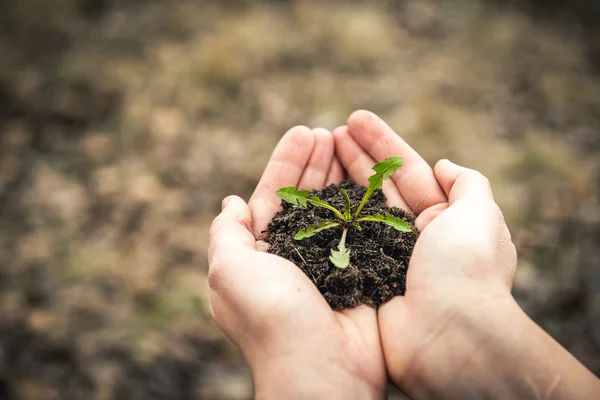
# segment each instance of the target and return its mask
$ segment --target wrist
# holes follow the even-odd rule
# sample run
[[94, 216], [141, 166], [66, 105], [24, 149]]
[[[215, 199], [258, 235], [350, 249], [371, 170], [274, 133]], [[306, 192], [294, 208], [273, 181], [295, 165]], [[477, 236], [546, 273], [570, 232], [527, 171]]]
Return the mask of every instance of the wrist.
[[448, 307], [439, 312], [431, 325], [423, 327], [423, 332], [427, 332], [428, 337], [409, 359], [400, 377], [392, 375], [392, 379], [398, 384], [414, 399], [437, 398], [476, 398], [492, 394], [484, 392], [500, 379], [499, 370], [513, 368], [509, 359], [505, 358], [503, 352], [514, 342], [518, 342], [520, 336], [515, 333], [520, 331], [526, 317], [514, 299], [508, 294], [497, 296], [474, 296], [475, 300], [460, 302], [460, 306]]
[[299, 399], [316, 398], [339, 399], [368, 399], [379, 400], [385, 397], [385, 385], [381, 387], [366, 381], [361, 377], [355, 376], [346, 370], [341, 360], [327, 358], [323, 355], [316, 355], [312, 357], [302, 354], [302, 355], [279, 357], [270, 357], [250, 362], [254, 381], [255, 399]]
[[600, 385], [594, 376], [526, 315], [511, 296], [490, 302], [482, 301], [470, 307], [466, 307], [455, 313], [447, 327], [436, 339], [427, 344], [427, 349], [423, 349], [420, 356], [415, 357], [407, 368], [401, 384], [413, 399], [431, 399], [510, 398], [528, 399], [547, 398], [587, 398], [600, 389]]

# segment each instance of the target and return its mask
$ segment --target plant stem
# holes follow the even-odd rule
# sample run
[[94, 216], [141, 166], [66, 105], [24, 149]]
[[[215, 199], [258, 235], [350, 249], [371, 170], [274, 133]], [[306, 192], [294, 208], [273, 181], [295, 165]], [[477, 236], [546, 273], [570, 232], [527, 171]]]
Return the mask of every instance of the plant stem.
[[[342, 213], [332, 206], [326, 203], [322, 203], [324, 204], [320, 204], [320, 208], [321, 207], [328, 209], [333, 212], [336, 216], [338, 218], [343, 221], [346, 221], [346, 219]], [[309, 202], [313, 203], [313, 204], [315, 203], [309, 200]]]
[[338, 268], [343, 269], [350, 265], [350, 250], [346, 249], [345, 244], [348, 228], [344, 226], [344, 231], [339, 243], [337, 251], [332, 249], [330, 259], [333, 264]]
[[362, 210], [368, 199], [372, 193], [368, 193], [370, 192], [368, 190], [361, 202], [354, 215], [355, 218], [358, 218], [358, 216]]
[[339, 248], [341, 249], [345, 248], [345, 243], [348, 229], [346, 226], [343, 231], [343, 233], [340, 241]]

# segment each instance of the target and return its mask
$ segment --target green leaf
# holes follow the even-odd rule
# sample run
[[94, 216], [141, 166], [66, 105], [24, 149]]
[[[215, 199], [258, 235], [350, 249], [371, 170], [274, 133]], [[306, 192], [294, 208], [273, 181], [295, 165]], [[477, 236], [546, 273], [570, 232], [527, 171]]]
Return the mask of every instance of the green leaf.
[[357, 217], [364, 206], [375, 190], [382, 187], [384, 180], [388, 178], [399, 168], [403, 165], [403, 158], [396, 156], [384, 160], [371, 167], [376, 172], [372, 176], [368, 178], [369, 186], [360, 204], [355, 213], [355, 217]]
[[308, 194], [309, 196], [309, 190], [297, 190], [294, 186], [282, 188], [276, 191], [276, 194], [285, 201], [293, 205], [300, 205], [307, 208], [307, 202], [309, 199]]
[[350, 250], [346, 249], [338, 251], [332, 249], [331, 251], [331, 255], [329, 258], [330, 260], [337, 268], [344, 269], [349, 266], [350, 262]]
[[346, 190], [344, 188], [340, 188], [340, 191], [343, 197], [345, 202], [344, 209], [344, 216], [346, 221], [350, 221], [352, 218], [350, 207], [350, 200]]
[[336, 227], [342, 224], [335, 222], [323, 222], [317, 225], [311, 225], [299, 231], [294, 237], [295, 240], [301, 240], [313, 236], [318, 233], [324, 230]]
[[345, 242], [348, 228], [345, 228], [342, 235], [337, 251], [332, 249], [331, 251], [331, 255], [329, 258], [332, 263], [338, 268], [343, 269], [350, 265], [350, 249], [345, 249]]
[[285, 201], [293, 205], [299, 205], [306, 208], [308, 203], [309, 203], [317, 207], [326, 208], [333, 212], [339, 218], [343, 221], [345, 221], [344, 215], [334, 207], [322, 200], [315, 196], [309, 197], [309, 190], [298, 190], [294, 187], [286, 187], [280, 189], [276, 191], [276, 194]]
[[412, 232], [412, 230], [407, 222], [390, 214], [386, 214], [385, 218], [382, 214], [378, 214], [373, 216], [366, 216], [357, 220], [360, 221], [381, 222], [394, 228], [399, 231], [406, 232]]

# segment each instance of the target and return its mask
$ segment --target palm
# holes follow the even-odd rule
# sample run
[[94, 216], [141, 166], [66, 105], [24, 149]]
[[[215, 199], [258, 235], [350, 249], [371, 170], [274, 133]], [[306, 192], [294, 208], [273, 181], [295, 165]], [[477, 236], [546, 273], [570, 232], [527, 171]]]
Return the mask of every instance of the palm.
[[[257, 318], [267, 318], [277, 323], [278, 334], [286, 341], [297, 346], [308, 338], [319, 338], [320, 345], [328, 349], [338, 349], [335, 353], [343, 355], [343, 363], [348, 372], [378, 387], [384, 387], [386, 377], [378, 331], [376, 311], [366, 306], [338, 311], [333, 311], [313, 284], [299, 268], [289, 261], [263, 251], [256, 251], [248, 262], [262, 272], [253, 276], [252, 288], [257, 292], [248, 292], [245, 300], [253, 310], [264, 311], [265, 315], [257, 315]], [[321, 188], [327, 184], [340, 182], [344, 177], [344, 172], [334, 154], [333, 136], [328, 132], [317, 130], [313, 132], [301, 127], [288, 132], [278, 145], [249, 203], [252, 219], [252, 229], [255, 237], [259, 237], [276, 211], [280, 208], [280, 200], [274, 191], [282, 187], [295, 186], [308, 189]], [[257, 241], [257, 249], [265, 249], [265, 244]], [[275, 308], [266, 304], [277, 304]]]
[[364, 111], [353, 113], [348, 122], [348, 126], [338, 128], [334, 133], [337, 155], [350, 177], [359, 184], [366, 185], [372, 167], [376, 162], [392, 156], [402, 156], [406, 163], [382, 186], [389, 205], [403, 208], [418, 215], [416, 222], [417, 228], [422, 232], [413, 253], [407, 279], [407, 292], [405, 297], [396, 297], [379, 308], [378, 321], [385, 353], [395, 354], [397, 363], [405, 367], [411, 362], [413, 349], [421, 349], [424, 342], [430, 339], [422, 332], [438, 332], [438, 326], [426, 325], [430, 323], [439, 324], [444, 322], [442, 317], [443, 311], [438, 315], [432, 315], [430, 304], [438, 298], [432, 293], [445, 290], [448, 280], [433, 267], [434, 263], [420, 262], [427, 258], [431, 248], [437, 248], [436, 242], [446, 232], [444, 220], [453, 216], [444, 211], [448, 209], [448, 201], [428, 164], [406, 143], [399, 137], [379, 117]]
[[[486, 180], [447, 162], [434, 173], [428, 164], [378, 117], [365, 111], [358, 111], [349, 118], [348, 125], [336, 129], [333, 136], [325, 131], [298, 127], [287, 133], [277, 147], [249, 203], [239, 199], [226, 206], [211, 228], [211, 242], [209, 246], [211, 305], [221, 327], [242, 349], [252, 365], [263, 365], [258, 369], [297, 366], [296, 371], [318, 371], [329, 370], [328, 380], [342, 376], [382, 393], [385, 387], [386, 369], [398, 384], [404, 382], [426, 353], [438, 365], [441, 361], [431, 352], [432, 344], [446, 332], [457, 312], [464, 310], [467, 304], [482, 305], [510, 287], [514, 270], [515, 255], [509, 234], [501, 218]], [[304, 189], [316, 189], [342, 180], [347, 173], [358, 184], [366, 186], [373, 164], [392, 156], [402, 156], [406, 164], [382, 185], [389, 205], [403, 208], [418, 216], [415, 223], [421, 234], [414, 249], [407, 278], [407, 293], [384, 304], [377, 311], [365, 306], [333, 312], [310, 280], [292, 262], [265, 252], [265, 242], [257, 241], [281, 204], [275, 190], [292, 185]], [[473, 181], [479, 189], [476, 196], [464, 196]], [[498, 249], [484, 248], [492, 242]], [[460, 248], [469, 242], [474, 248]], [[480, 282], [485, 283], [486, 292], [482, 292]], [[443, 345], [440, 353], [448, 351]]]
[[[261, 304], [248, 304], [253, 310], [265, 310], [263, 317], [276, 322], [279, 335], [295, 346], [302, 347], [302, 342], [308, 338], [318, 337], [322, 345], [335, 353], [343, 355], [345, 364], [351, 374], [377, 386], [382, 386], [385, 380], [385, 369], [384, 369], [375, 310], [365, 306], [339, 311], [332, 310], [314, 285], [299, 268], [289, 261], [277, 256], [262, 252], [257, 252], [255, 257], [248, 262], [261, 269], [260, 280], [254, 284], [254, 288], [260, 288], [260, 293], [247, 292], [247, 301]], [[277, 304], [276, 308], [264, 308], [266, 298], [269, 304]]]

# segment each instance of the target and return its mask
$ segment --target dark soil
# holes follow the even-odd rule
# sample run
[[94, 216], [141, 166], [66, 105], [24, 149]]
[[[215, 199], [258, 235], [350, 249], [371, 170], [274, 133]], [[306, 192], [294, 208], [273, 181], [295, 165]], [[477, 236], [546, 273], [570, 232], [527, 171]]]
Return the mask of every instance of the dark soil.
[[[414, 230], [410, 233], [400, 232], [384, 224], [372, 222], [361, 224], [364, 229], [360, 232], [350, 227], [347, 236], [346, 246], [351, 250], [351, 265], [345, 269], [336, 268], [328, 259], [332, 249], [336, 249], [342, 234], [342, 227], [325, 230], [311, 237], [298, 241], [293, 236], [300, 230], [311, 224], [334, 220], [332, 212], [328, 210], [311, 206], [305, 208], [282, 202], [283, 209], [274, 216], [268, 227], [270, 248], [269, 252], [283, 257], [292, 261], [313, 281], [332, 308], [338, 309], [365, 304], [376, 308], [396, 295], [403, 295], [405, 291], [406, 274], [413, 248], [418, 237], [418, 232], [414, 226], [414, 218], [401, 209], [385, 205], [386, 198], [381, 190], [376, 190], [364, 208], [360, 215], [390, 214], [404, 219]], [[310, 193], [328, 202], [340, 210], [345, 206], [339, 188], [346, 188], [351, 202], [351, 209], [355, 211], [367, 189], [349, 181], [345, 181], [338, 185], [332, 185]]]

